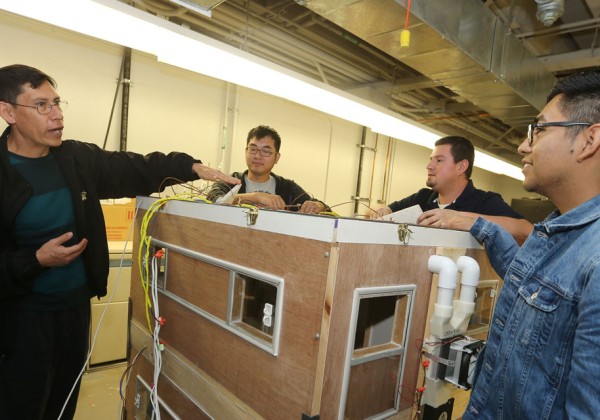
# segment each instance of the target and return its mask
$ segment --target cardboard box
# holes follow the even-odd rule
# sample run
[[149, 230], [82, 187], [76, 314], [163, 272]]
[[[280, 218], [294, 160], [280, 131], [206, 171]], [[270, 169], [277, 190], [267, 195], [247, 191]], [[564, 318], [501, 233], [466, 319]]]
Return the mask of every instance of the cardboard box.
[[105, 220], [106, 232], [108, 241], [127, 241], [134, 220], [135, 210], [135, 199], [119, 199], [117, 200], [103, 200], [101, 204]]

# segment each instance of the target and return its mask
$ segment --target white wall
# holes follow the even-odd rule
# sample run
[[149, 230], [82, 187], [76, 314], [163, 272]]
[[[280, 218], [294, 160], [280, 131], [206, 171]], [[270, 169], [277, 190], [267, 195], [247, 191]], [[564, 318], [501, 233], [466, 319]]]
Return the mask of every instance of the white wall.
[[[185, 152], [227, 172], [245, 170], [244, 151], [246, 136], [250, 129], [260, 124], [272, 125], [282, 136], [281, 159], [274, 169], [276, 173], [295, 180], [309, 193], [324, 200], [343, 216], [352, 216], [355, 208], [350, 199], [356, 195], [357, 175], [362, 127], [290, 102], [241, 87], [233, 87], [224, 82], [158, 63], [154, 57], [134, 51], [132, 56], [128, 138], [128, 150], [145, 153], [157, 150], [167, 152], [174, 150]], [[18, 63], [27, 64], [41, 69], [56, 79], [60, 96], [70, 103], [65, 115], [65, 138], [73, 138], [103, 145], [124, 48], [0, 12], [0, 34], [4, 40], [0, 66]], [[377, 135], [367, 130], [366, 145], [377, 149], [376, 154], [366, 149], [359, 197], [371, 197], [371, 207], [377, 207], [380, 197], [389, 202], [405, 197], [424, 186], [430, 150], [392, 139], [392, 152], [386, 160], [389, 138]], [[520, 181], [475, 168], [473, 179], [476, 187], [500, 192], [509, 203], [512, 198], [531, 195], [522, 190]], [[115, 150], [119, 148], [120, 115], [120, 100], [119, 96], [106, 149]], [[383, 185], [387, 160], [389, 164], [387, 189]], [[359, 215], [368, 212], [367, 202], [359, 205]]]

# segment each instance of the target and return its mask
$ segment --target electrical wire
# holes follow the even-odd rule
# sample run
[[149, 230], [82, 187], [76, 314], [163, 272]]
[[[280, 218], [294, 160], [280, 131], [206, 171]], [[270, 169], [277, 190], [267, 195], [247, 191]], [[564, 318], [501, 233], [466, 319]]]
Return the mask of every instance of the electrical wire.
[[154, 309], [154, 317], [155, 319], [153, 337], [153, 351], [154, 363], [153, 382], [151, 385], [150, 402], [153, 406], [152, 419], [160, 420], [160, 408], [158, 394], [158, 383], [160, 374], [162, 367], [162, 353], [164, 347], [160, 340], [160, 329], [163, 324], [159, 312], [158, 289], [158, 274], [159, 270], [158, 263], [158, 251], [152, 258], [152, 298]]
[[[56, 420], [60, 420], [63, 415], [69, 400], [87, 367], [95, 346], [98, 335], [104, 319], [104, 317], [117, 290], [121, 278], [121, 274], [125, 258], [125, 254], [132, 235], [133, 229], [135, 223], [132, 222], [129, 228], [124, 247], [122, 251], [120, 263], [115, 282], [105, 306], [101, 314], [90, 345], [86, 359], [69, 393], [66, 398], [61, 410]], [[152, 212], [150, 219], [167, 201], [174, 200], [183, 200], [188, 201], [207, 200], [198, 194], [187, 193], [165, 198], [158, 200], [159, 204]], [[141, 250], [145, 241], [140, 240], [140, 253], [138, 253], [138, 263], [140, 260]], [[133, 220], [136, 220], [139, 209], [139, 203], [137, 204]], [[146, 299], [147, 306], [150, 299]], [[149, 212], [147, 212], [144, 217], [145, 219]], [[144, 270], [140, 269], [141, 275]], [[147, 291], [147, 287], [143, 290]], [[147, 230], [147, 223], [145, 227]], [[141, 277], [143, 279], [148, 277]], [[144, 287], [144, 280], [142, 284]]]
[[151, 224], [155, 227], [157, 222], [157, 216], [162, 208], [170, 201], [188, 201], [195, 202], [199, 200], [207, 201], [196, 191], [167, 197], [159, 198], [149, 206], [140, 223], [140, 236], [138, 252], [138, 267], [140, 274], [141, 285], [144, 292], [144, 299], [146, 319], [149, 332], [152, 336], [152, 344], [154, 365], [153, 380], [150, 386], [150, 403], [153, 409], [151, 419], [160, 420], [160, 404], [158, 394], [158, 385], [162, 364], [162, 353], [164, 349], [164, 344], [160, 338], [160, 331], [166, 320], [161, 317], [159, 309], [159, 289], [158, 278], [160, 271], [160, 262], [165, 256], [163, 249], [157, 249], [152, 246], [152, 236], [149, 232]]
[[[132, 223], [129, 228], [124, 246], [122, 251], [121, 258], [116, 278], [115, 283], [100, 317], [85, 361], [69, 393], [66, 398], [61, 410], [56, 420], [60, 420], [68, 403], [88, 364], [94, 349], [95, 345], [104, 317], [115, 294], [118, 288], [126, 252], [133, 230], [134, 223]], [[134, 219], [135, 221], [139, 208], [139, 204], [137, 204]]]
[[121, 420], [125, 420], [125, 410], [124, 412], [126, 402], [125, 397], [123, 394], [123, 388], [127, 389], [132, 369], [140, 355], [146, 350], [147, 346], [144, 346], [136, 355], [131, 362], [124, 371], [120, 378], [119, 385], [119, 395], [121, 400], [119, 410]]

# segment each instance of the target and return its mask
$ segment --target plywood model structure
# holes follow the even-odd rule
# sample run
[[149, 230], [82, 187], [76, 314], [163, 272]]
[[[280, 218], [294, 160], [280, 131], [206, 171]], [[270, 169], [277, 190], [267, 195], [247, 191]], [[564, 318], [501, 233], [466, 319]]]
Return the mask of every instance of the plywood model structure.
[[[426, 264], [432, 254], [469, 255], [481, 265], [481, 279], [497, 279], [481, 246], [466, 232], [408, 226], [393, 223], [317, 216], [243, 208], [170, 200], [148, 226], [154, 250], [165, 249], [162, 272], [158, 278], [160, 316], [166, 320], [159, 334], [165, 346], [158, 386], [163, 418], [200, 419], [266, 418], [271, 419], [411, 418], [414, 414], [415, 390], [420, 385], [421, 347], [427, 328], [433, 276]], [[148, 326], [144, 292], [137, 266], [140, 220], [155, 198], [138, 197], [140, 208], [137, 220], [131, 293], [132, 303], [130, 363], [135, 359], [126, 392], [127, 418], [149, 418], [148, 390], [153, 384], [152, 336]]]

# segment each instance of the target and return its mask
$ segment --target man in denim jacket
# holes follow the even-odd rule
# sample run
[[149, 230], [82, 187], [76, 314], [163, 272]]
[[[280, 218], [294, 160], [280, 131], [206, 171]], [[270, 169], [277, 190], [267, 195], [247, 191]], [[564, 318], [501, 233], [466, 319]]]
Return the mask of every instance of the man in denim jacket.
[[529, 129], [528, 137], [518, 148], [523, 157], [524, 189], [548, 196], [558, 209], [536, 227], [520, 249], [510, 234], [498, 226], [481, 218], [474, 222], [463, 219], [465, 228], [484, 244], [494, 268], [504, 279], [504, 285], [498, 299], [488, 341], [478, 360], [471, 398], [463, 419], [592, 419], [600, 416], [600, 280], [600, 71], [574, 75], [558, 83], [549, 95], [547, 104]]

